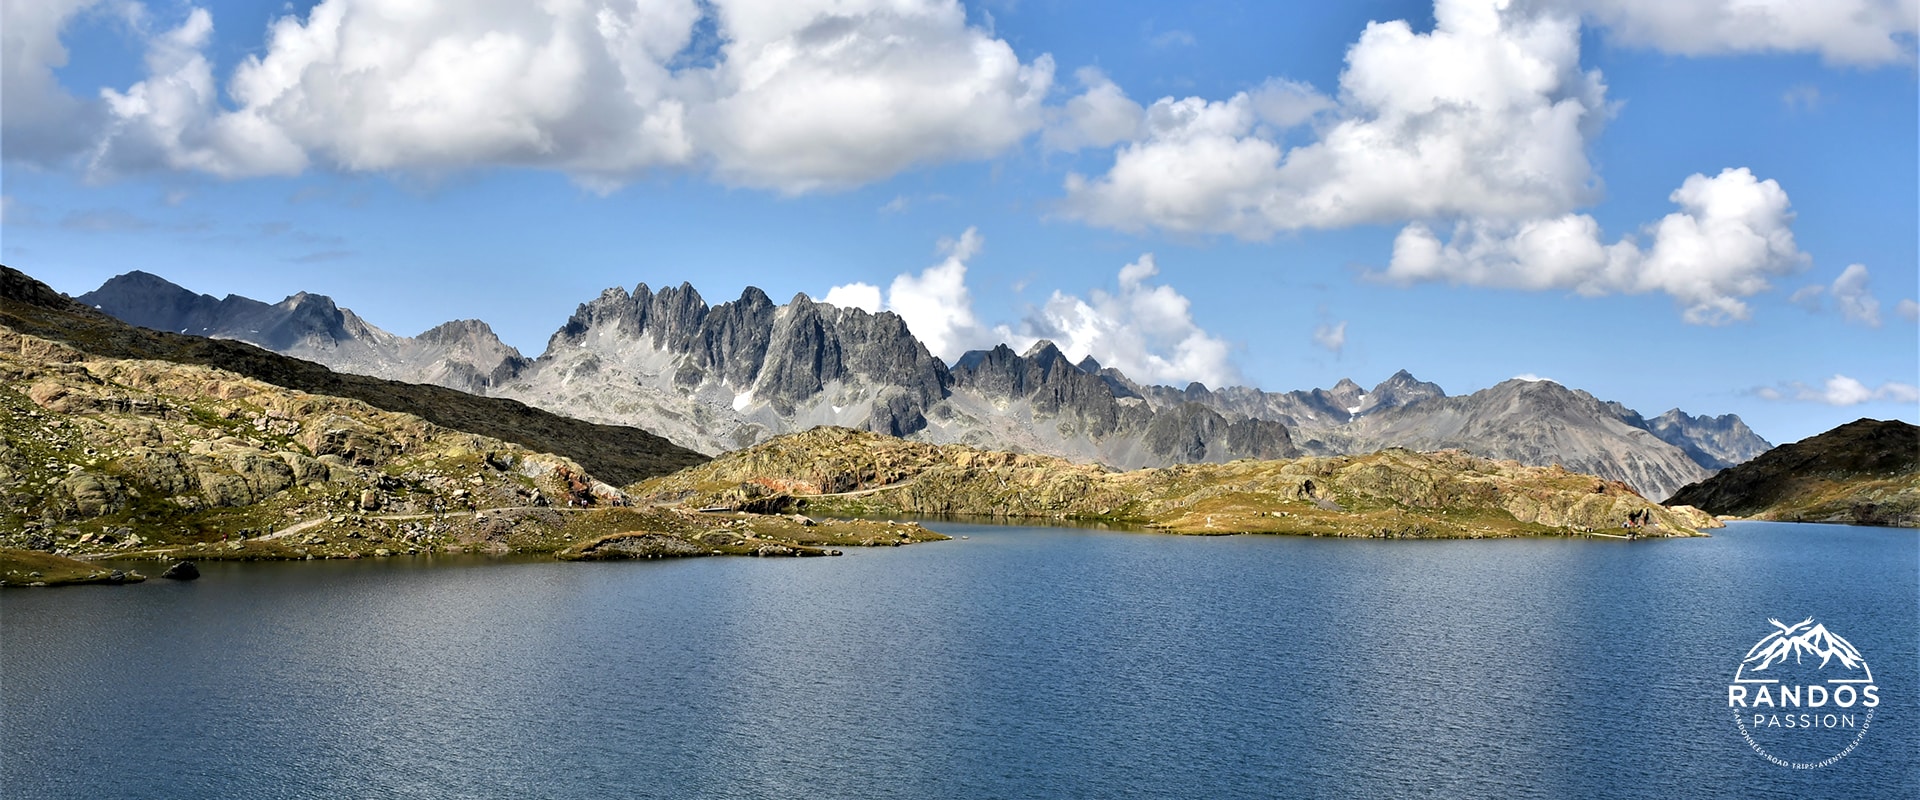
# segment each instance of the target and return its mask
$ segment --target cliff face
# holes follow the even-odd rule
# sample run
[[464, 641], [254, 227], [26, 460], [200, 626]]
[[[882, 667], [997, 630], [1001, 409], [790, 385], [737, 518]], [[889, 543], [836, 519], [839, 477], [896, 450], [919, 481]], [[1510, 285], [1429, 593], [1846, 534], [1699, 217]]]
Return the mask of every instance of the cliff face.
[[1718, 524], [1696, 511], [1655, 506], [1626, 485], [1552, 467], [1531, 467], [1454, 452], [1424, 453], [1396, 450], [1367, 455], [1183, 465], [1123, 472], [1047, 457], [905, 441], [847, 429], [823, 428], [783, 437], [721, 457], [705, 465], [631, 486], [628, 491], [646, 499], [694, 506], [799, 503], [845, 512], [979, 515], [1009, 518], [1062, 518], [1140, 524], [1182, 533], [1258, 532], [1356, 536], [1473, 538], [1582, 532], [1613, 533], [1634, 513], [1648, 514], [1655, 523], [1636, 533], [1685, 536]]
[[736, 300], [710, 307], [689, 284], [654, 291], [642, 283], [631, 292], [615, 287], [581, 308], [550, 340], [547, 352], [494, 393], [589, 419], [646, 422], [675, 440], [708, 452], [722, 452], [819, 425], [847, 426], [891, 435], [1045, 453], [1123, 466], [1278, 456], [1294, 452], [1284, 426], [1195, 405], [1157, 408], [1129, 396], [1124, 383], [1071, 363], [1049, 342], [1020, 355], [1005, 347], [967, 354], [951, 369], [928, 352], [897, 315], [819, 304], [803, 294], [778, 307], [758, 289], [749, 288]]
[[1671, 505], [1693, 505], [1712, 513], [1785, 521], [1834, 522], [1912, 527], [1920, 526], [1920, 428], [1901, 421], [1861, 419], [1799, 442], [1783, 445], [1702, 481], [1684, 486], [1665, 502]]
[[1725, 469], [1751, 460], [1770, 449], [1771, 445], [1752, 431], [1738, 416], [1730, 414], [1713, 417], [1689, 415], [1676, 408], [1638, 426], [1647, 429], [1663, 440], [1680, 448], [1701, 465], [1713, 470]]
[[945, 365], [928, 353], [897, 316], [819, 304], [800, 294], [785, 306], [776, 306], [758, 289], [748, 288], [738, 300], [710, 307], [689, 284], [653, 291], [643, 284], [630, 293], [616, 287], [580, 308], [550, 340], [548, 350], [515, 380], [495, 392], [586, 418], [608, 420], [659, 420], [658, 428], [670, 438], [710, 452], [745, 446], [778, 432], [821, 424], [848, 424], [894, 434], [908, 434], [924, 426], [924, 411], [944, 397], [950, 380]]

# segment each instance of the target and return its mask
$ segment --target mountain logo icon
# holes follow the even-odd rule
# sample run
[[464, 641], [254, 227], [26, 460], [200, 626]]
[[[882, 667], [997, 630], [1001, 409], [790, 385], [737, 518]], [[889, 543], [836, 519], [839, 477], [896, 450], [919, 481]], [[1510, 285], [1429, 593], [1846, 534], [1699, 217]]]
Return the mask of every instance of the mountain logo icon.
[[1735, 683], [1778, 683], [1779, 679], [1759, 675], [1791, 658], [1797, 666], [1812, 658], [1819, 658], [1817, 669], [1824, 670], [1831, 664], [1842, 668], [1846, 675], [1827, 678], [1828, 683], [1873, 683], [1871, 671], [1858, 648], [1809, 617], [1799, 623], [1788, 625], [1771, 618], [1767, 621], [1776, 628], [1749, 649], [1736, 674]]

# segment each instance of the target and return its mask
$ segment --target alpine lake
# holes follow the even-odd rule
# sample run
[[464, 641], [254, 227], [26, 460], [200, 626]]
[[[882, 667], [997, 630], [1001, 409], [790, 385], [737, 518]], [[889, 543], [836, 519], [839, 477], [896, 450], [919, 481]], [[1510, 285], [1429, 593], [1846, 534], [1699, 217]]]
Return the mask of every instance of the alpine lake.
[[[1271, 536], [1202, 537], [926, 521], [953, 541], [849, 552], [836, 559], [716, 558], [590, 564], [458, 556], [267, 563], [202, 563], [199, 581], [0, 592], [0, 796], [11, 798], [545, 798], [1920, 797], [1920, 531], [1804, 524], [1737, 522], [1705, 539], [1630, 542], [1594, 539], [1390, 541]], [[1846, 757], [1812, 770], [1777, 766], [1749, 745], [1752, 717], [1729, 707], [1729, 684], [1758, 639], [1810, 616], [1858, 649], [1879, 688], [1877, 708], [1852, 707]], [[1762, 744], [1793, 746], [1788, 731], [1766, 730]]]

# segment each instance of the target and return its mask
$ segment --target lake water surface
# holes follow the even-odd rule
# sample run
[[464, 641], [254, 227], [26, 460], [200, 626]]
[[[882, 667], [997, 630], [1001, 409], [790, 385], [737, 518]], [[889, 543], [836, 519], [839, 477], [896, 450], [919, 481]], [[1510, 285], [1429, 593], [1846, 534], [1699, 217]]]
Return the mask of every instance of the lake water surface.
[[[1455, 797], [1920, 797], [1920, 537], [1914, 531], [1740, 522], [1706, 540], [1635, 542], [1549, 540], [1406, 542], [1244, 536], [1219, 538], [928, 523], [963, 540], [805, 560], [712, 559], [594, 564], [437, 559], [203, 565], [199, 582], [0, 592], [0, 795], [10, 798], [231, 797], [866, 798], [1408, 796]], [[1792, 623], [1810, 615], [1852, 642], [1871, 663], [1884, 701], [1857, 750], [1827, 768], [1789, 771], [1748, 749], [1725, 706], [1728, 680], [1773, 617]]]

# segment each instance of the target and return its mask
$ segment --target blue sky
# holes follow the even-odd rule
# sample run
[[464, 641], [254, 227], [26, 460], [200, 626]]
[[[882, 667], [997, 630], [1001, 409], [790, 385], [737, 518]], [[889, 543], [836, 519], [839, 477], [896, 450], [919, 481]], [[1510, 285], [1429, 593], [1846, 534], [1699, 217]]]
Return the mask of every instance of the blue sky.
[[1913, 319], [1920, 290], [1920, 123], [1914, 45], [1920, 2], [1841, 0], [1829, 3], [1612, 0], [1224, 3], [655, 0], [555, 3], [346, 0], [289, 4], [62, 1], [5, 5], [0, 259], [75, 295], [123, 271], [143, 268], [198, 291], [275, 300], [300, 290], [326, 294], [387, 330], [410, 335], [447, 319], [480, 317], [531, 356], [574, 308], [607, 287], [691, 283], [716, 303], [750, 286], [899, 311], [938, 354], [1045, 336], [1150, 381], [1240, 382], [1275, 390], [1378, 381], [1400, 368], [1461, 394], [1519, 375], [1545, 376], [1644, 412], [1737, 413], [1773, 442], [1796, 440], [1861, 416], [1919, 418], [1920, 342]]

